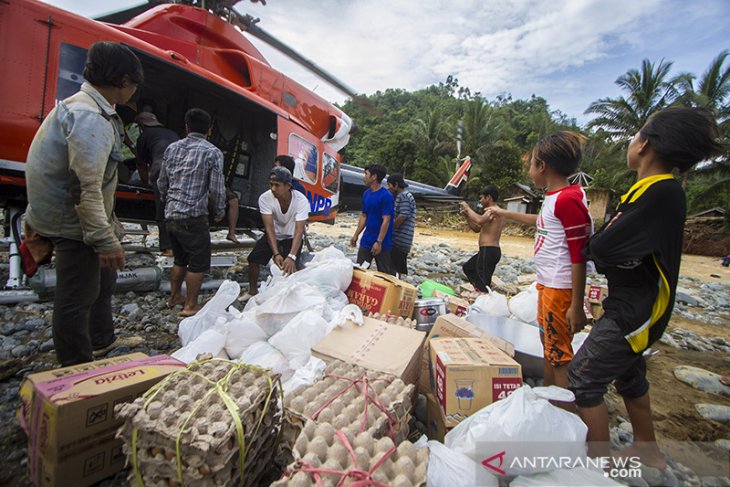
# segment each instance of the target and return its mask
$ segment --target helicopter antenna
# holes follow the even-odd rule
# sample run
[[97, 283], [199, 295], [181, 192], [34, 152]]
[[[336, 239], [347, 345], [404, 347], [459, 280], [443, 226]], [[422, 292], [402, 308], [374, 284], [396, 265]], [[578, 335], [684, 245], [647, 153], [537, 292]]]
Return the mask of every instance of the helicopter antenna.
[[457, 169], [458, 169], [461, 152], [462, 135], [463, 127], [463, 121], [458, 119], [457, 124], [457, 139], [456, 143], [457, 147], [457, 152], [456, 165]]

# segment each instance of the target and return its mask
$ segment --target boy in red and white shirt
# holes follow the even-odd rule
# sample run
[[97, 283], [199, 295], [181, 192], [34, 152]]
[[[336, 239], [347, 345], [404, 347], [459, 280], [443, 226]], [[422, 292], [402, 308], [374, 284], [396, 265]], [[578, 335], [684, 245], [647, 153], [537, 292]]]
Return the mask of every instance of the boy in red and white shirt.
[[539, 141], [533, 149], [530, 156], [529, 174], [536, 187], [548, 189], [538, 216], [489, 207], [488, 211], [523, 223], [536, 225], [534, 256], [538, 286], [538, 318], [544, 350], [545, 364], [544, 369], [545, 385], [556, 385], [564, 388], [568, 386], [567, 367], [573, 357], [572, 336], [586, 325], [586, 319], [583, 304], [586, 274], [586, 262], [583, 251], [593, 231], [593, 223], [588, 211], [585, 193], [579, 185], [569, 185], [568, 176], [576, 171], [580, 162], [583, 137], [577, 133], [562, 131], [546, 137]]

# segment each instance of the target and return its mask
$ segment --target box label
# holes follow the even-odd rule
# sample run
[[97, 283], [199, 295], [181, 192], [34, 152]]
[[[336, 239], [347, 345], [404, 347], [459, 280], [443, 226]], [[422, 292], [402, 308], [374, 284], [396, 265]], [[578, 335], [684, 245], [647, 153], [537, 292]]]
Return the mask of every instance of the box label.
[[372, 284], [369, 286], [363, 287], [359, 279], [353, 278], [350, 286], [347, 291], [347, 295], [350, 302], [369, 311], [378, 311], [384, 299], [386, 291], [386, 287], [378, 284]]
[[506, 398], [523, 385], [522, 379], [518, 377], [498, 377], [493, 379], [493, 389], [492, 402]]

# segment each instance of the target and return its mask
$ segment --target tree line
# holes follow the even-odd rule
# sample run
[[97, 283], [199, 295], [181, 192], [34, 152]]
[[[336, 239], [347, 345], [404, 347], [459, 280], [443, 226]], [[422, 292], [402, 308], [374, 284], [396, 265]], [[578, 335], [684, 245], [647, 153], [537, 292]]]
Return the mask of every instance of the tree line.
[[[526, 154], [539, 139], [557, 130], [573, 130], [587, 136], [581, 170], [593, 177], [592, 186], [612, 190], [621, 195], [633, 182], [633, 177], [626, 167], [625, 150], [632, 137], [656, 111], [673, 106], [703, 107], [714, 112], [726, 140], [730, 139], [730, 68], [725, 62], [730, 52], [725, 50], [712, 60], [705, 72], [698, 76], [687, 72], [671, 75], [672, 62], [663, 60], [657, 63], [645, 59], [639, 69], [631, 69], [615, 81], [624, 94], [616, 98], [602, 98], [591, 103], [584, 113], [594, 117], [584, 126], [579, 126], [575, 119], [551, 108], [545, 99], [534, 95], [527, 99], [513, 99], [509, 94], [490, 100], [460, 84], [457, 78], [450, 76], [445, 81], [414, 92], [397, 89], [389, 89], [347, 101], [341, 108], [355, 120], [358, 127], [346, 150], [345, 161], [362, 167], [372, 163], [384, 164], [391, 172], [401, 172], [407, 178], [442, 187], [448, 182], [457, 165], [457, 156], [470, 155], [474, 164], [465, 196], [473, 198], [481, 187], [489, 183], [505, 188], [516, 182], [529, 184], [525, 169]], [[730, 212], [730, 162], [727, 154], [720, 158], [700, 164], [681, 178], [687, 193], [689, 214], [719, 206]]]

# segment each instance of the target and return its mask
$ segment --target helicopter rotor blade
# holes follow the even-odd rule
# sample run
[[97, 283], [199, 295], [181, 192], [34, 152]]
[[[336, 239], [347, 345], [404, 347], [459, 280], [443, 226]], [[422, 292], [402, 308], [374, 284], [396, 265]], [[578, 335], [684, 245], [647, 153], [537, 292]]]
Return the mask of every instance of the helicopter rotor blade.
[[243, 15], [231, 9], [229, 11], [231, 15], [230, 21], [234, 25], [263, 41], [306, 68], [352, 98], [358, 98], [356, 91], [293, 49], [277, 39], [270, 34], [255, 25], [258, 20], [249, 15]]

